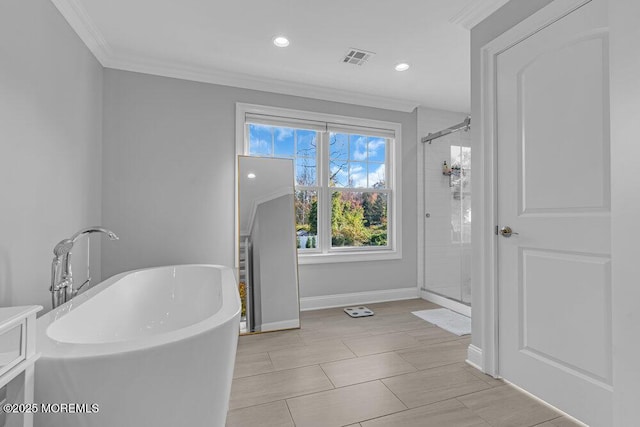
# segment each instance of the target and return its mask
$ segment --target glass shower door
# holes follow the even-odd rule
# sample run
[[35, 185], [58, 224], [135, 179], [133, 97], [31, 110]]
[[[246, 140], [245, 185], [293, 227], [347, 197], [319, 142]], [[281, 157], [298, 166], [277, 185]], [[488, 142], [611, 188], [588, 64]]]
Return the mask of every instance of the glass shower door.
[[425, 276], [424, 285], [427, 291], [468, 305], [471, 303], [471, 153], [469, 133], [461, 132], [440, 138], [424, 148], [425, 168], [424, 179], [426, 216], [425, 221]]

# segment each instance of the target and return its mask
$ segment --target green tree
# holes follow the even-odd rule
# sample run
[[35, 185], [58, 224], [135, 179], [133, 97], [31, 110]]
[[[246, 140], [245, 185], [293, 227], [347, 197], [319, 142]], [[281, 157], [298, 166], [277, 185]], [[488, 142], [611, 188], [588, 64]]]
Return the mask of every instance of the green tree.
[[366, 192], [362, 194], [362, 205], [364, 216], [364, 222], [365, 226], [370, 227], [374, 223], [374, 219], [372, 209], [373, 207], [372, 198], [374, 195]]
[[361, 246], [368, 242], [371, 236], [369, 231], [364, 223], [364, 211], [360, 203], [350, 194], [336, 191], [332, 195], [332, 242], [333, 246]]
[[381, 193], [377, 193], [376, 197], [371, 210], [371, 221], [372, 225], [386, 225], [387, 208], [386, 197], [383, 197]]
[[309, 234], [313, 235], [317, 235], [317, 197], [313, 197], [311, 201], [311, 205], [310, 207], [308, 219], [309, 223]]

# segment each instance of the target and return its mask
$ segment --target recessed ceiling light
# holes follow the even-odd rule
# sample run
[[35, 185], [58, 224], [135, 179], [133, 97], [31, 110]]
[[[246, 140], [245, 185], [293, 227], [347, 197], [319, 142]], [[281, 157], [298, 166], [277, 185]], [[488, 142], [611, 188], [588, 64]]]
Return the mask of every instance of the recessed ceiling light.
[[396, 71], [405, 71], [409, 69], [410, 67], [411, 66], [407, 63], [400, 63], [396, 65], [395, 68]]
[[289, 46], [290, 42], [289, 41], [286, 37], [282, 36], [278, 36], [273, 39], [273, 44], [278, 47], [285, 47]]
[[249, 173], [247, 176], [247, 178], [251, 179], [255, 179], [256, 177], [257, 176], [253, 173]]

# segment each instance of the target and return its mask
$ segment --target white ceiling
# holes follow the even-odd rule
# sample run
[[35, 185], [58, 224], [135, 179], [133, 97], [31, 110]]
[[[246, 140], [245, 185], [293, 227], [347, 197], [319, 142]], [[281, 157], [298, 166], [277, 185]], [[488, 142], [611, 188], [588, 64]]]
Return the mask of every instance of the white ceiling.
[[[208, 0], [51, 0], [104, 66], [181, 78], [406, 111], [410, 111], [417, 105], [462, 112], [469, 112], [469, 29], [507, 0], [239, 0], [223, 2]], [[358, 66], [340, 62], [350, 47], [377, 53], [366, 65]], [[273, 36], [284, 34], [292, 41], [288, 48], [276, 48], [272, 43]], [[399, 62], [409, 62], [412, 68], [405, 72], [396, 72], [393, 67]]]

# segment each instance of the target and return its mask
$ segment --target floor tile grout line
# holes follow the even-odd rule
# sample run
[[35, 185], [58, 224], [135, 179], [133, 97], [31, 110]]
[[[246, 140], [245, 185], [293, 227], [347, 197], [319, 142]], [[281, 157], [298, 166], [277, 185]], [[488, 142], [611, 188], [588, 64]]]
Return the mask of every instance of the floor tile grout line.
[[[286, 400], [299, 397], [312, 395], [314, 394], [337, 389], [333, 383], [330, 379], [322, 369], [321, 366], [320, 368], [324, 376], [328, 380], [332, 387], [333, 388], [323, 390], [319, 390], [302, 394], [298, 394], [284, 398], [280, 398], [273, 400], [266, 401], [247, 406], [230, 409], [228, 410], [233, 410], [244, 409], [270, 403], [276, 402], [282, 400]], [[307, 367], [316, 366], [320, 366], [318, 365], [312, 365]], [[278, 372], [284, 372], [282, 371], [275, 371]], [[266, 375], [264, 374], [257, 374], [260, 375]], [[299, 369], [298, 367], [293, 369]], [[270, 374], [269, 372], [265, 374]]]
[[420, 344], [411, 346], [407, 347], [404, 347], [392, 349], [387, 349], [382, 351], [371, 353], [363, 354], [361, 355], [356, 353], [358, 358], [359, 357], [364, 357], [379, 354], [385, 353], [393, 351], [406, 350], [417, 347], [421, 346], [419, 345]]
[[277, 373], [281, 373], [287, 371], [304, 368], [308, 368], [314, 366], [318, 366], [323, 363], [330, 363], [356, 359], [360, 357], [354, 354], [353, 353], [353, 357], [346, 357], [333, 360], [329, 360], [322, 362], [318, 362], [306, 364], [298, 366], [294, 366], [283, 368], [276, 368], [273, 363], [273, 361], [269, 352], [265, 352], [271, 364], [272, 370], [265, 372], [242, 376], [240, 377], [234, 377], [233, 380], [238, 380], [252, 377]]
[[295, 369], [307, 367], [318, 365], [322, 363], [326, 363], [337, 362], [345, 360], [352, 360], [357, 358], [358, 357], [354, 355], [353, 357], [346, 357], [333, 360], [329, 360], [325, 362], [317, 362], [298, 366], [294, 366], [285, 368], [279, 368], [279, 369], [274, 367], [274, 370], [270, 372], [266, 372], [268, 373], [283, 372], [283, 371]]
[[466, 408], [469, 410], [475, 415], [487, 423], [488, 425], [493, 426], [495, 425], [488, 420], [483, 417], [478, 413], [468, 406], [458, 398], [463, 397], [474, 393], [470, 393], [468, 394], [467, 394], [455, 397], [455, 399], [459, 402]]
[[[323, 372], [323, 373], [331, 383], [335, 389], [338, 389], [364, 383], [380, 380], [389, 379], [405, 375], [409, 375], [430, 370], [459, 364], [463, 367], [462, 362], [453, 362], [449, 364], [431, 367], [424, 369], [419, 369], [409, 362], [403, 359], [408, 364], [413, 367], [415, 371], [406, 372], [388, 376], [378, 378], [368, 379], [360, 382], [347, 384], [340, 386], [336, 386], [324, 369], [322, 365], [332, 363], [350, 360], [356, 360], [364, 357], [375, 356], [394, 353], [402, 358], [402, 356], [397, 353], [397, 350], [390, 351], [363, 356], [359, 356], [331, 361], [324, 362], [308, 365], [282, 369], [278, 369], [268, 372], [235, 378], [233, 379], [241, 379], [283, 372], [297, 369], [308, 368], [315, 366], [318, 366]], [[495, 388], [500, 386], [494, 387], [481, 379], [474, 376], [474, 378], [491, 388]], [[251, 406], [258, 406], [259, 404]]]
[[[369, 421], [394, 415], [400, 414], [406, 412], [411, 411], [429, 406], [451, 401], [455, 400], [476, 415], [476, 414], [459, 401], [458, 401], [456, 397], [452, 397], [454, 398], [450, 398], [417, 406], [409, 408], [403, 410], [388, 414], [360, 421], [360, 423]], [[477, 415], [479, 418], [488, 423], [487, 421]]]
[[[442, 367], [454, 365], [459, 363], [461, 362], [456, 362], [446, 363], [441, 365], [433, 366], [427, 368], [421, 369], [416, 366], [409, 361], [403, 358], [404, 361], [414, 367], [418, 372], [426, 371], [431, 369], [442, 368]], [[403, 355], [399, 355], [400, 358]]]
[[230, 409], [232, 410], [245, 409], [254, 407], [266, 404], [273, 403], [282, 400], [288, 401], [286, 400], [307, 396], [313, 395], [315, 394], [334, 390], [338, 389], [334, 387], [334, 388], [324, 390], [320, 390], [312, 392], [305, 393], [303, 394], [290, 396], [285, 398], [279, 398], [275, 400], [271, 400], [243, 407], [241, 407]]
[[339, 388], [340, 387], [336, 387], [335, 383], [333, 381], [321, 365], [322, 364], [318, 364], [318, 365], [323, 372], [324, 374], [329, 380], [333, 386], [334, 388], [334, 390]]
[[[471, 395], [472, 394], [484, 392], [488, 390], [494, 390], [500, 387], [506, 387], [509, 385], [504, 383], [504, 385], [469, 393], [462, 395], [454, 397], [465, 407], [488, 424], [492, 426], [497, 426], [489, 420], [483, 417], [477, 412], [472, 408], [468, 406], [462, 401], [459, 398]], [[558, 418], [562, 418], [562, 416], [554, 417], [555, 418], [548, 419], [536, 424], [531, 424], [527, 426], [521, 426], [524, 427], [535, 427], [539, 425]]]
[[[410, 409], [406, 403], [398, 396], [389, 388], [387, 384], [385, 384], [383, 380], [377, 380], [384, 385], [384, 387], [388, 389], [396, 398], [397, 399], [405, 406], [406, 410]], [[402, 411], [397, 411], [400, 412], [404, 412]]]
[[295, 427], [296, 425], [296, 423], [288, 403], [287, 400], [288, 399], [284, 399], [285, 404], [289, 413], [291, 420], [294, 426]]
[[[279, 401], [283, 400], [286, 402], [288, 407], [288, 400], [297, 399], [295, 398], [311, 396], [317, 394], [329, 392], [345, 388], [350, 386], [344, 386], [342, 387], [336, 387], [332, 389], [316, 391], [317, 392], [308, 393], [301, 395], [292, 396], [284, 399], [278, 399], [274, 401], [271, 401], [249, 406], [242, 408], [235, 408], [232, 410], [244, 409], [262, 405]], [[360, 384], [370, 383], [377, 382], [383, 382], [379, 380], [371, 380]], [[406, 407], [406, 405], [399, 398], [398, 400]], [[401, 411], [396, 412], [401, 412], [410, 408], [406, 408]], [[357, 421], [358, 424], [361, 421]]]

